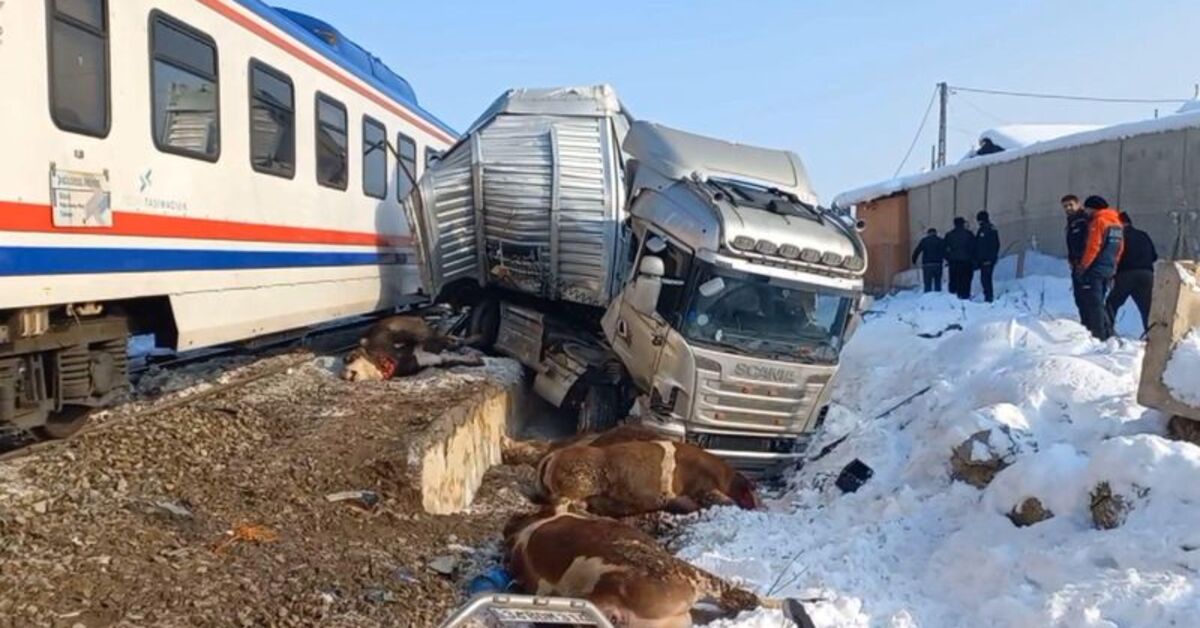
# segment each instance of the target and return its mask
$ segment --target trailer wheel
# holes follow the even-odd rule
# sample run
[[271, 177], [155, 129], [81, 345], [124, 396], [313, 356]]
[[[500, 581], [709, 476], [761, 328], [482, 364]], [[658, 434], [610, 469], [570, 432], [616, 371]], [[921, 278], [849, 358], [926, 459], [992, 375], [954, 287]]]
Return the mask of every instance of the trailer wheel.
[[94, 409], [83, 406], [65, 406], [60, 412], [50, 413], [45, 423], [36, 429], [40, 436], [47, 439], [65, 439], [79, 432], [87, 423]]
[[608, 385], [594, 385], [589, 387], [580, 405], [577, 422], [577, 433], [592, 433], [603, 432], [616, 426], [620, 418], [619, 393], [617, 387]]
[[494, 299], [487, 299], [471, 307], [469, 325], [469, 344], [484, 351], [491, 350], [498, 337], [500, 324], [500, 303]]

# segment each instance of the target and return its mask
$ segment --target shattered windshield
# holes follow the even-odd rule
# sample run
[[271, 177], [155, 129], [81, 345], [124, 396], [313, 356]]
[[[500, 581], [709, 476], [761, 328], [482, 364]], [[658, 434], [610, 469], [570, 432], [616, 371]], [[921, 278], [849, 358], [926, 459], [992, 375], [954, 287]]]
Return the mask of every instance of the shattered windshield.
[[715, 349], [764, 358], [806, 363], [832, 363], [836, 361], [851, 301], [845, 294], [825, 292], [809, 287], [705, 264], [698, 276], [683, 324], [682, 334], [692, 342]]

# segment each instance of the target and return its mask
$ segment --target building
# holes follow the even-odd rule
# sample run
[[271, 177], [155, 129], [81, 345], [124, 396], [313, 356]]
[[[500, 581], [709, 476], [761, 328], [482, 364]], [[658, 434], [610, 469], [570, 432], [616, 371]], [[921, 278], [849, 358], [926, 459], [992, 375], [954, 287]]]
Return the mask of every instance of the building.
[[910, 268], [911, 251], [928, 227], [949, 230], [956, 215], [966, 217], [973, 223], [976, 212], [987, 209], [1000, 232], [1002, 256], [1033, 249], [1065, 258], [1064, 221], [1059, 201], [1064, 194], [1104, 196], [1112, 205], [1130, 213], [1135, 224], [1150, 234], [1163, 258], [1194, 258], [1200, 255], [1200, 106], [1188, 104], [1176, 114], [1154, 119], [1098, 128], [1045, 125], [1024, 125], [993, 130], [980, 137], [989, 140], [988, 154], [976, 155], [974, 151], [957, 164], [846, 191], [835, 198], [834, 205], [854, 208], [867, 225], [864, 235], [869, 253], [868, 285], [877, 292], [890, 291], [895, 274]]

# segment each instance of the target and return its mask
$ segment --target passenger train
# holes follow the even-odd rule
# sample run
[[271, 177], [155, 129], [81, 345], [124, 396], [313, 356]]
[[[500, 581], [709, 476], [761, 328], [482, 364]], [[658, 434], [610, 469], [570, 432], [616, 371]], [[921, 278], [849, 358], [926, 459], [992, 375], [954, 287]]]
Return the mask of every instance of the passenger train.
[[35, 427], [54, 437], [77, 430], [91, 409], [108, 403], [127, 382], [127, 336], [153, 333], [162, 346], [183, 350], [228, 343], [402, 305], [419, 297], [419, 274], [401, 201], [432, 159], [456, 140], [456, 131], [420, 107], [409, 83], [324, 21], [251, 0], [25, 0], [0, 3], [0, 138], [6, 150], [0, 160], [0, 424]]

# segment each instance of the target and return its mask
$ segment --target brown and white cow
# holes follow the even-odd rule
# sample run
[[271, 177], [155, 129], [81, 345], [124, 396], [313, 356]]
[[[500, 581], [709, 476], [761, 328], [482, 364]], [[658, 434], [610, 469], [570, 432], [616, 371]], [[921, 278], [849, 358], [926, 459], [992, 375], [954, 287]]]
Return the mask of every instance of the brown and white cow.
[[675, 513], [688, 513], [716, 505], [735, 505], [745, 509], [758, 509], [761, 505], [753, 483], [722, 459], [694, 445], [666, 440], [639, 441], [635, 440], [601, 446], [596, 443], [564, 447], [548, 453], [539, 463], [537, 473], [539, 497], [550, 504], [565, 503], [580, 506], [595, 514], [614, 517], [623, 517], [664, 510]]
[[378, 381], [415, 374], [428, 367], [479, 366], [483, 364], [482, 357], [476, 352], [461, 353], [464, 343], [459, 339], [439, 333], [418, 316], [394, 316], [377, 321], [367, 331], [356, 348], [345, 357], [342, 378], [349, 381]]
[[618, 443], [663, 440], [662, 434], [643, 426], [635, 424], [626, 424], [602, 432], [582, 434], [558, 441], [528, 440], [506, 439], [502, 447], [502, 459], [505, 464], [515, 465], [524, 464], [535, 466], [549, 453], [568, 447], [589, 445], [603, 447]]
[[[675, 557], [660, 547], [652, 537], [619, 522], [558, 506], [511, 518], [505, 530], [505, 543], [510, 569], [518, 586], [527, 594], [584, 598], [595, 604], [615, 626], [627, 628], [671, 628], [692, 626], [692, 612], [700, 602], [714, 603], [726, 615], [761, 607], [781, 607], [783, 602], [765, 599]], [[787, 601], [791, 616], [808, 619], [799, 603]], [[801, 625], [812, 626], [795, 619]]]

